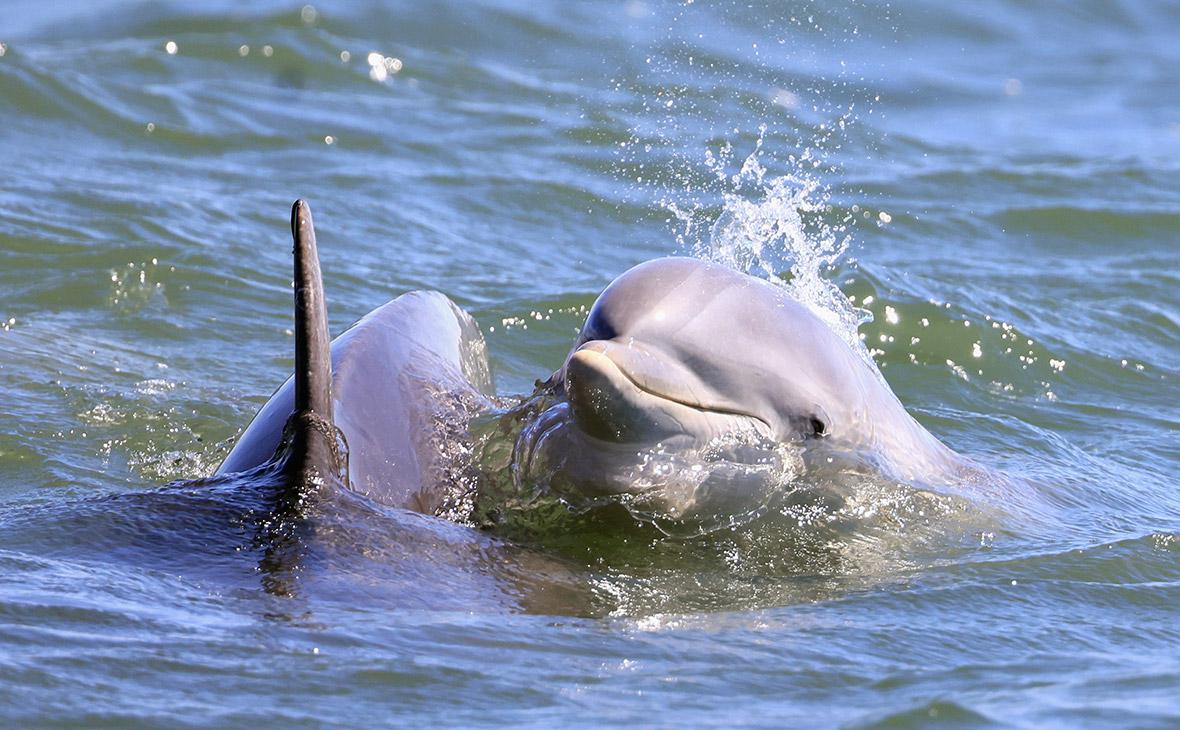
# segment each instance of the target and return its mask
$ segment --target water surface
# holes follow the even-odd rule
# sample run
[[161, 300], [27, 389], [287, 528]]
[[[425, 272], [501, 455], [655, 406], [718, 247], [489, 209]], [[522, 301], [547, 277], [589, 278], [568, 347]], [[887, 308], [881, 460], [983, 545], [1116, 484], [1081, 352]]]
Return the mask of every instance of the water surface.
[[[1180, 721], [1180, 440], [1180, 84], [1180, 16], [1168, 2], [815, 4], [746, 2], [422, 3], [88, 3], [86, 7], [20, 0], [0, 10], [0, 294], [0, 723], [17, 726], [342, 726], [425, 723], [915, 726], [1172, 726]], [[693, 253], [835, 286], [873, 317], [858, 330], [895, 393], [933, 434], [1007, 479], [949, 508], [894, 489], [863, 493], [853, 515], [810, 504], [708, 539], [681, 540], [613, 513], [572, 525], [568, 537], [527, 544], [370, 505], [345, 505], [324, 521], [294, 573], [269, 570], [246, 534], [251, 495], [156, 487], [209, 474], [291, 365], [289, 207], [297, 196], [313, 202], [334, 330], [410, 288], [441, 289], [474, 314], [486, 332], [500, 393], [524, 393], [558, 366], [596, 293], [626, 267], [661, 254]]]

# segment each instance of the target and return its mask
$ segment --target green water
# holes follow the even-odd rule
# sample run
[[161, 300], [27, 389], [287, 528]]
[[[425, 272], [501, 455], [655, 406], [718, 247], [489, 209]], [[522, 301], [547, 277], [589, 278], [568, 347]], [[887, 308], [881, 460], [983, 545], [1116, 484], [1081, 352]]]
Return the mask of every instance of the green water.
[[[0, 724], [11, 726], [294, 726], [552, 724], [1167, 727], [1180, 723], [1180, 360], [1180, 44], [1180, 14], [1167, 2], [841, 4], [696, 2], [250, 4], [105, 2], [79, 5], [17, 1], [0, 8], [0, 577]], [[166, 482], [209, 475], [253, 414], [291, 370], [289, 204], [299, 196], [313, 202], [334, 332], [407, 289], [440, 289], [470, 311], [484, 328], [500, 393], [526, 393], [559, 364], [597, 293], [628, 266], [659, 255], [697, 253], [779, 273], [807, 264], [873, 315], [859, 330], [897, 396], [932, 433], [999, 477], [948, 501], [883, 486], [841, 509], [805, 499], [768, 518], [699, 539], [672, 538], [615, 510], [575, 518], [558, 537], [523, 529], [505, 536], [393, 510], [354, 505], [324, 519], [293, 584], [275, 585], [246, 534], [253, 496], [220, 489], [156, 490]], [[758, 225], [741, 234], [730, 224], [744, 209]], [[764, 174], [738, 174], [752, 159]]]

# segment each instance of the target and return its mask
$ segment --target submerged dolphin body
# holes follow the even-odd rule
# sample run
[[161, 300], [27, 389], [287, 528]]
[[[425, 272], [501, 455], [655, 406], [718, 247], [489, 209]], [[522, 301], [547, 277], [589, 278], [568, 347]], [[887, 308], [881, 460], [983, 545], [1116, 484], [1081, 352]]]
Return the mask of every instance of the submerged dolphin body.
[[910, 416], [873, 365], [782, 287], [716, 264], [689, 258], [664, 258], [643, 263], [620, 275], [598, 298], [566, 360], [548, 383], [551, 399], [535, 421], [522, 431], [518, 446], [523, 472], [567, 495], [659, 495], [673, 514], [689, 512], [703, 503], [722, 510], [742, 500], [742, 492], [767, 491], [769, 482], [793, 479], [807, 471], [865, 465], [891, 479], [926, 486], [953, 479], [964, 462]]

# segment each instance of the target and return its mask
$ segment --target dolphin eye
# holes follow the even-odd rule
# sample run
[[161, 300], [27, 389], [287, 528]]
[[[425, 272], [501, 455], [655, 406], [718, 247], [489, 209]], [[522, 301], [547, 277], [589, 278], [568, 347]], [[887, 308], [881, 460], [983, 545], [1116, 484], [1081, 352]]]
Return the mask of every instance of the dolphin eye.
[[600, 305], [596, 303], [592, 309], [583, 328], [583, 333], [585, 340], [609, 340], [614, 338], [617, 333]]
[[827, 431], [826, 424], [818, 418], [812, 417], [810, 422], [814, 437], [822, 437], [826, 435]]

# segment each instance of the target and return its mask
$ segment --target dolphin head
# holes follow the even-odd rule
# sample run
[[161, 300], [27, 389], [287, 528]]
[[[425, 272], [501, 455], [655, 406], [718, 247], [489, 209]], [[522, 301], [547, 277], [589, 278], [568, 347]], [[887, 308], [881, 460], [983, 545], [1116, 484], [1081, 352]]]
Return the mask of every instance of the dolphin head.
[[675, 511], [680, 514], [699, 502], [703, 490], [731, 496], [768, 483], [797, 468], [800, 455], [813, 443], [841, 438], [863, 417], [866, 379], [876, 377], [870, 366], [819, 318], [779, 286], [719, 265], [688, 258], [665, 258], [646, 262], [622, 274], [600, 294], [562, 367], [550, 379], [555, 401], [526, 432], [526, 461], [539, 463], [546, 478], [573, 482], [582, 493], [633, 494], [652, 491], [653, 472], [662, 495], [674, 483], [683, 488], [685, 472], [696, 474]]
[[555, 379], [565, 393], [575, 426], [593, 438], [616, 443], [642, 443], [672, 439], [683, 445], [699, 445], [736, 430], [748, 431], [779, 442], [831, 437], [847, 422], [857, 404], [863, 362], [828, 326], [779, 286], [719, 265], [688, 258], [664, 258], [642, 264], [621, 275], [598, 297], [578, 338]]

